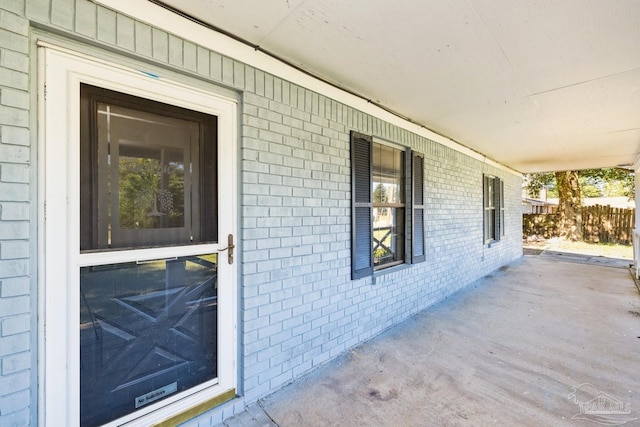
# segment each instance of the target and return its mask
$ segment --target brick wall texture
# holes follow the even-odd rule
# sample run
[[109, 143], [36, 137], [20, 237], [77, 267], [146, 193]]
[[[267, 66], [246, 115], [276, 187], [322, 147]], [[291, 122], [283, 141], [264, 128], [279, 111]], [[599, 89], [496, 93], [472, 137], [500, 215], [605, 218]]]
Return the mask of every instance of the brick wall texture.
[[[35, 39], [50, 34], [84, 44], [87, 54], [104, 52], [157, 67], [236, 90], [241, 95], [241, 131], [239, 165], [240, 180], [239, 327], [239, 388], [248, 404], [440, 300], [522, 254], [521, 237], [520, 177], [404, 130], [324, 96], [86, 0], [3, 0], [0, 4], [0, 426], [37, 425], [37, 274], [37, 203], [37, 112]], [[426, 262], [370, 278], [350, 280], [350, 192], [349, 131], [361, 132], [425, 153], [426, 225]], [[483, 244], [482, 173], [498, 176], [505, 182], [506, 238], [490, 247]], [[215, 424], [242, 405], [232, 406], [206, 414], [189, 424], [201, 426]]]

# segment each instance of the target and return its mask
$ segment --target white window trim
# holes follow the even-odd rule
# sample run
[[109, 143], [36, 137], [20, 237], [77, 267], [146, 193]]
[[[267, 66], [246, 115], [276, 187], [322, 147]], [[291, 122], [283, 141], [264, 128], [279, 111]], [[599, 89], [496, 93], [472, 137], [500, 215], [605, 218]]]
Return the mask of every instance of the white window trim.
[[[504, 214], [504, 182], [502, 178], [488, 174], [483, 174], [483, 236], [484, 244], [490, 247], [503, 239], [505, 235]], [[494, 204], [493, 208], [494, 212], [493, 231], [493, 236], [490, 237], [486, 235], [487, 212], [489, 208], [487, 205], [487, 195], [485, 194], [487, 187], [485, 184], [487, 180], [492, 181], [494, 185], [493, 191], [494, 193]], [[499, 202], [496, 204], [496, 200]]]
[[[73, 185], [79, 181], [80, 83], [85, 83], [218, 116], [218, 145], [219, 175], [225, 177], [225, 184], [218, 187], [218, 200], [225, 200], [225, 209], [220, 209], [219, 228], [220, 243], [140, 250], [140, 259], [156, 259], [218, 251], [227, 245], [227, 234], [237, 235], [237, 101], [175, 82], [163, 79], [43, 43], [39, 44], [39, 94], [44, 95], [39, 97], [38, 164], [39, 183], [38, 248], [39, 341], [38, 368], [41, 383], [39, 389], [39, 425], [48, 426], [60, 425], [79, 426], [80, 383], [79, 378], [79, 267], [84, 265], [107, 264], [123, 260], [123, 252], [113, 252], [81, 254], [79, 247], [79, 185]], [[229, 284], [219, 288], [220, 313], [218, 341], [230, 350], [219, 352], [218, 379], [165, 399], [109, 424], [139, 426], [157, 423], [235, 388], [237, 379], [236, 364], [237, 355], [236, 300], [237, 266], [221, 262], [218, 269], [219, 282]]]
[[[399, 152], [403, 157], [402, 179], [403, 179], [402, 191], [403, 199], [402, 205], [403, 215], [403, 237], [401, 246], [403, 247], [403, 255], [402, 259], [391, 262], [387, 264], [375, 265], [375, 255], [373, 267], [374, 274], [381, 272], [385, 270], [411, 263], [410, 260], [411, 258], [409, 253], [407, 253], [407, 242], [410, 241], [409, 235], [412, 229], [411, 219], [408, 215], [411, 208], [409, 207], [412, 197], [412, 188], [410, 188], [412, 181], [408, 174], [409, 165], [407, 165], [407, 157], [406, 155], [408, 148], [403, 146], [374, 137], [372, 137], [372, 149], [377, 145], [387, 147]], [[372, 212], [377, 207], [373, 195], [375, 191], [375, 187], [371, 188]], [[375, 229], [372, 221], [372, 238]], [[372, 184], [374, 184], [373, 171], [372, 173]], [[372, 161], [372, 172], [374, 166]]]

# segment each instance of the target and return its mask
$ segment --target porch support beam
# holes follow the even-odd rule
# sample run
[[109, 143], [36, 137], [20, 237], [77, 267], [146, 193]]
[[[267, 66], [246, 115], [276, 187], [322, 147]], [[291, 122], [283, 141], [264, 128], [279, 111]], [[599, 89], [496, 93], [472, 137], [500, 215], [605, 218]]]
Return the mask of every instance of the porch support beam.
[[634, 261], [635, 275], [636, 279], [640, 279], [640, 214], [640, 155], [639, 155], [633, 165], [635, 174], [634, 178], [635, 196], [635, 224], [633, 240]]

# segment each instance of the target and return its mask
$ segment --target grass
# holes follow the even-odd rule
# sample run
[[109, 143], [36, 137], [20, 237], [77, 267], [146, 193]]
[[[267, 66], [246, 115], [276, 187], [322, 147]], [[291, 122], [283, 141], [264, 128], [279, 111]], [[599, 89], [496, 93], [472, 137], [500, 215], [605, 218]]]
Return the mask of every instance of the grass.
[[522, 242], [525, 249], [542, 250], [547, 250], [574, 253], [624, 259], [633, 259], [633, 245], [624, 245], [609, 243], [601, 243], [573, 242], [557, 238], [541, 239], [530, 240], [526, 239]]

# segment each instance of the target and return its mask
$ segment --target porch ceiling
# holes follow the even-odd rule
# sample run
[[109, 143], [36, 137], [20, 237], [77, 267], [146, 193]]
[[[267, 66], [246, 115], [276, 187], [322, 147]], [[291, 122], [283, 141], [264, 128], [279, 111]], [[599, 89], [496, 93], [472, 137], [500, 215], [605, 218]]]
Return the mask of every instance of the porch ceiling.
[[604, 1], [600, 0], [431, 0], [427, 1], [405, 0], [277, 0], [268, 1], [234, 0], [161, 0], [167, 5], [253, 45], [338, 86], [353, 92], [519, 171], [529, 172], [601, 167], [635, 163], [640, 151], [640, 2], [633, 0]]

